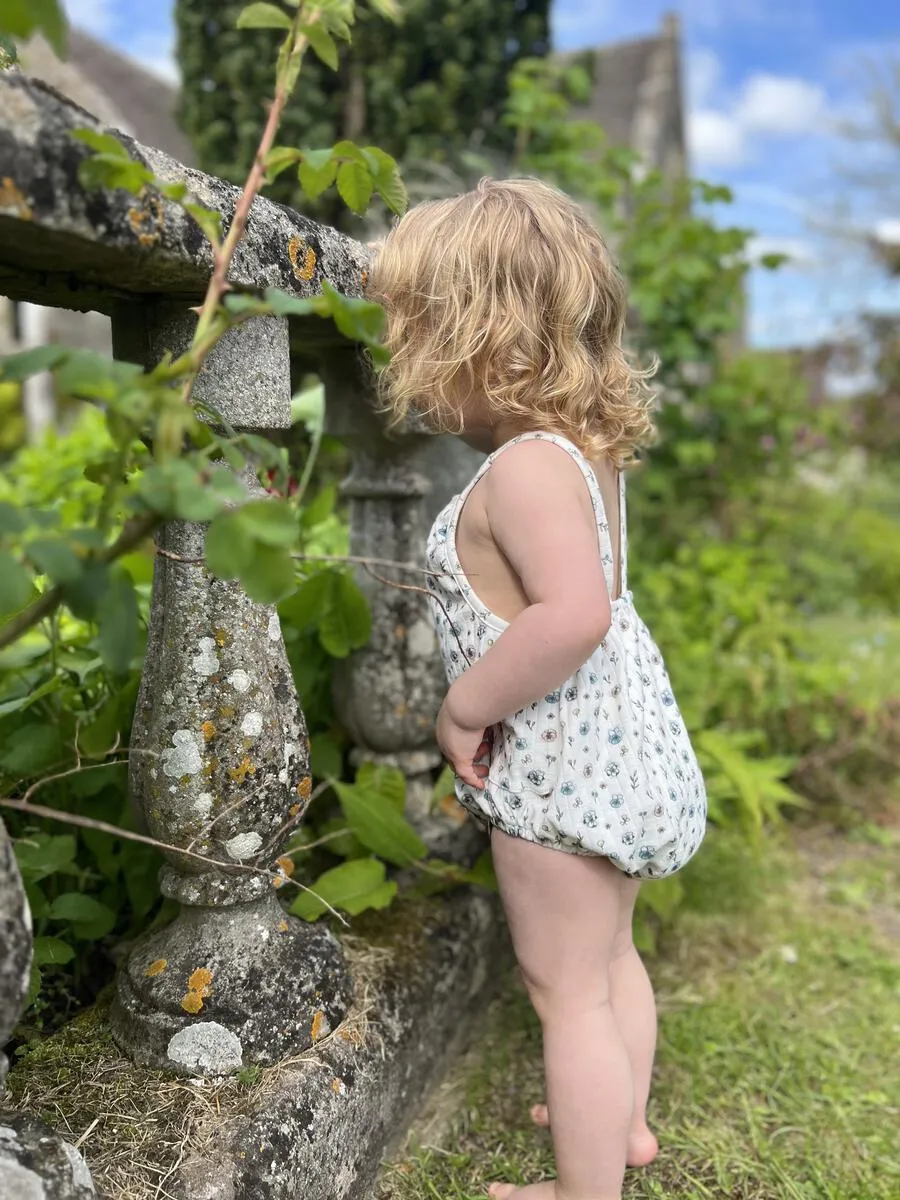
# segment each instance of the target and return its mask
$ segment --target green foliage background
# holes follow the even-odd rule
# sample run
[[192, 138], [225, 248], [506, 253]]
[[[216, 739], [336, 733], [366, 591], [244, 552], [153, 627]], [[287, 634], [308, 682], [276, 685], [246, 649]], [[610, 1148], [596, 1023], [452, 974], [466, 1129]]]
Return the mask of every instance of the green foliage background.
[[[301, 148], [329, 146], [343, 138], [362, 136], [403, 162], [415, 159], [451, 163], [472, 141], [494, 152], [512, 147], [512, 135], [499, 119], [505, 102], [508, 73], [519, 58], [544, 53], [548, 45], [549, 0], [407, 0], [401, 28], [368, 9], [360, 10], [352, 44], [342, 55], [337, 74], [318, 61], [309, 61], [285, 114], [282, 130], [283, 143]], [[205, 171], [235, 181], [243, 180], [252, 162], [266, 103], [271, 95], [277, 38], [272, 32], [237, 30], [235, 24], [241, 0], [176, 0], [178, 56], [184, 79], [180, 116]], [[310, 204], [292, 179], [282, 178], [270, 190], [273, 198], [309, 209]], [[345, 211], [328, 196], [312, 208], [331, 224], [345, 222]]]

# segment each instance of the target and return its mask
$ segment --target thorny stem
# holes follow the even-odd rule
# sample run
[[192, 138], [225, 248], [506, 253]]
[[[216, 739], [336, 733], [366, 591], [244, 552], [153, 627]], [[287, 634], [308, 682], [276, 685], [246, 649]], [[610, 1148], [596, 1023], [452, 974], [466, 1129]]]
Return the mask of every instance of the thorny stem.
[[[214, 268], [200, 312], [192, 348], [198, 372], [211, 348], [204, 340], [215, 319], [222, 297], [228, 288], [227, 274], [236, 249], [244, 234], [252, 205], [265, 180], [265, 161], [273, 145], [290, 91], [283, 80], [278, 83], [254, 161], [237, 204], [231, 226], [222, 245], [214, 248]], [[303, 14], [302, 5], [295, 17], [290, 36], [295, 37], [291, 57], [302, 57], [308, 45], [308, 38], [297, 31]], [[196, 372], [185, 382], [184, 399], [189, 404], [196, 376]], [[306, 23], [316, 19], [310, 16]]]

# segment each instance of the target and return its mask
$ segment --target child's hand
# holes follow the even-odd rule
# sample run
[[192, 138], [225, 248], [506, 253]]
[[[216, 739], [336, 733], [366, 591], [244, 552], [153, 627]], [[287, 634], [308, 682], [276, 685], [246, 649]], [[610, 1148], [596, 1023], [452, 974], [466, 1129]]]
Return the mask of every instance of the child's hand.
[[490, 756], [492, 737], [491, 730], [466, 728], [452, 714], [448, 696], [444, 702], [438, 715], [435, 733], [439, 748], [455, 774], [467, 784], [480, 790], [484, 788], [484, 781], [488, 774], [487, 760]]

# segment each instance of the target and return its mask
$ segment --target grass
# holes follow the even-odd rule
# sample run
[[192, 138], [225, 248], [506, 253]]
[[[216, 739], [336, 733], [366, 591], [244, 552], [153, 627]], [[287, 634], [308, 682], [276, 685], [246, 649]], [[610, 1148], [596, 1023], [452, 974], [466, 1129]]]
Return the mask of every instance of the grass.
[[[651, 1119], [664, 1147], [656, 1164], [644, 1171], [627, 1173], [626, 1200], [896, 1200], [900, 1195], [900, 1093], [896, 1068], [900, 1013], [897, 1002], [900, 962], [896, 943], [897, 836], [885, 834], [848, 841], [818, 832], [803, 833], [801, 843], [767, 851], [763, 866], [737, 862], [733, 846], [710, 847], [690, 886], [705, 910], [681, 914], [650, 965], [659, 996], [661, 1031]], [[553, 1175], [549, 1137], [530, 1126], [527, 1109], [543, 1095], [538, 1030], [520, 988], [510, 979], [487, 1019], [484, 1033], [455, 1085], [457, 1101], [440, 1147], [414, 1146], [385, 1170], [377, 1200], [477, 1200], [493, 1178], [527, 1182]]]

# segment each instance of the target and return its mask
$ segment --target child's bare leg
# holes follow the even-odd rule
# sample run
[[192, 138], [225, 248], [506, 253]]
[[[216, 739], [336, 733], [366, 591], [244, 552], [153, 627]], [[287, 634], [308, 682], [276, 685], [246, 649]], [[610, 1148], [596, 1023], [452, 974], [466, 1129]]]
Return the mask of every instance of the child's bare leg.
[[[646, 1124], [646, 1114], [656, 1042], [657, 1027], [655, 1002], [651, 983], [632, 939], [633, 911], [640, 885], [638, 881], [625, 879], [623, 883], [625, 900], [610, 969], [610, 988], [612, 1008], [631, 1063], [634, 1086], [634, 1110], [629, 1138], [627, 1161], [629, 1166], [638, 1167], [648, 1165], [658, 1153], [658, 1142]], [[547, 1105], [541, 1104], [531, 1110], [536, 1125], [549, 1126], [549, 1111]]]
[[493, 847], [496, 871], [518, 961], [543, 1030], [544, 1055], [558, 1177], [555, 1185], [541, 1183], [520, 1191], [500, 1184], [491, 1191], [499, 1200], [515, 1195], [515, 1200], [620, 1200], [634, 1099], [631, 1065], [611, 1007], [610, 967], [623, 914], [631, 899], [625, 892], [626, 878], [606, 860], [566, 854], [494, 832]]

